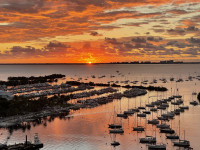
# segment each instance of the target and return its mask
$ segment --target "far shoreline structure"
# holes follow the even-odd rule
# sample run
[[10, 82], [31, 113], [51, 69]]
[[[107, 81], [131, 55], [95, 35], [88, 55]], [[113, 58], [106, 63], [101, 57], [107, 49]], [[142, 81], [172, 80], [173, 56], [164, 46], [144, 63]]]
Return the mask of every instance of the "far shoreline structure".
[[97, 63], [93, 62], [95, 63], [0, 63], [0, 65], [89, 65], [87, 64], [92, 65], [107, 64], [200, 64], [199, 60], [198, 62], [189, 62], [179, 61], [169, 60], [165, 60], [163, 61], [156, 62], [152, 61], [134, 61], [130, 62], [132, 61], [122, 62], [113, 62]]

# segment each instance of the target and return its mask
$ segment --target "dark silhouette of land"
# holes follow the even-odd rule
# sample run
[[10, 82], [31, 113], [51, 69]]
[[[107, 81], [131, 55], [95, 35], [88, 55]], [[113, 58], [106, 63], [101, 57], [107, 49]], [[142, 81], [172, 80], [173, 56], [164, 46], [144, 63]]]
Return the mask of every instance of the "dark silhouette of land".
[[[117, 62], [101, 63], [92, 63], [89, 65], [98, 64], [200, 64], [200, 62], [187, 62], [179, 61], [169, 60], [165, 60], [163, 61], [156, 62], [150, 61], [140, 61], [124, 62]], [[90, 63], [0, 63], [0, 65], [87, 65]]]

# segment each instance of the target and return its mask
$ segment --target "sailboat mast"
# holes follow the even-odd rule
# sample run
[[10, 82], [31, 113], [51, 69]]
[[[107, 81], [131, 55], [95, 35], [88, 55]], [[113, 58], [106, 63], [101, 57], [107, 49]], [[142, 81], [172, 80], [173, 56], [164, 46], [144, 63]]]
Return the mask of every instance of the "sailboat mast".
[[[137, 128], [138, 126], [138, 116], [137, 117]], [[138, 115], [138, 111], [137, 114]]]
[[184, 142], [185, 140], [185, 129], [184, 131]]
[[115, 107], [114, 105], [114, 109], [113, 120], [114, 125], [115, 123]]
[[179, 120], [179, 142], [180, 140], [181, 128], [180, 117]]

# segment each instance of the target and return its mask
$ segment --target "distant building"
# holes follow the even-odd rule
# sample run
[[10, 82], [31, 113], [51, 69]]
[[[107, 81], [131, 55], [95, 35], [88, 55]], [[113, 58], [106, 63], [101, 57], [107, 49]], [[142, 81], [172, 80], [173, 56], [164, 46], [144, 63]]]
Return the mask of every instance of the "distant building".
[[161, 64], [173, 64], [174, 62], [174, 60], [168, 60], [164, 61], [160, 61]]
[[12, 98], [14, 97], [13, 94], [10, 93], [5, 91], [0, 90], [0, 98], [4, 98], [8, 100], [14, 99]]
[[134, 62], [129, 62], [132, 64], [139, 64], [139, 61], [132, 61]]
[[151, 64], [151, 61], [143, 61], [145, 62], [141, 61], [141, 64]]
[[165, 61], [160, 61], [160, 64], [182, 64], [184, 62], [182, 61], [176, 61], [176, 62], [173, 60], [167, 60]]

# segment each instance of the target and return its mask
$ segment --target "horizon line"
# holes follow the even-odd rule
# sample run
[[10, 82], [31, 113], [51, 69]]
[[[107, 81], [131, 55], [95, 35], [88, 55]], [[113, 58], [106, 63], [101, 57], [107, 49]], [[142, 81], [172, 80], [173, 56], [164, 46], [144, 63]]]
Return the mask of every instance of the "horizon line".
[[86, 63], [0, 63], [0, 65], [84, 65], [88, 64], [86, 65], [99, 64], [200, 64], [200, 62], [184, 62], [178, 63], [180, 62], [169, 63], [153, 62], [145, 63], [147, 62], [141, 62], [137, 63], [131, 62], [111, 62], [107, 63], [90, 63], [92, 64]]

